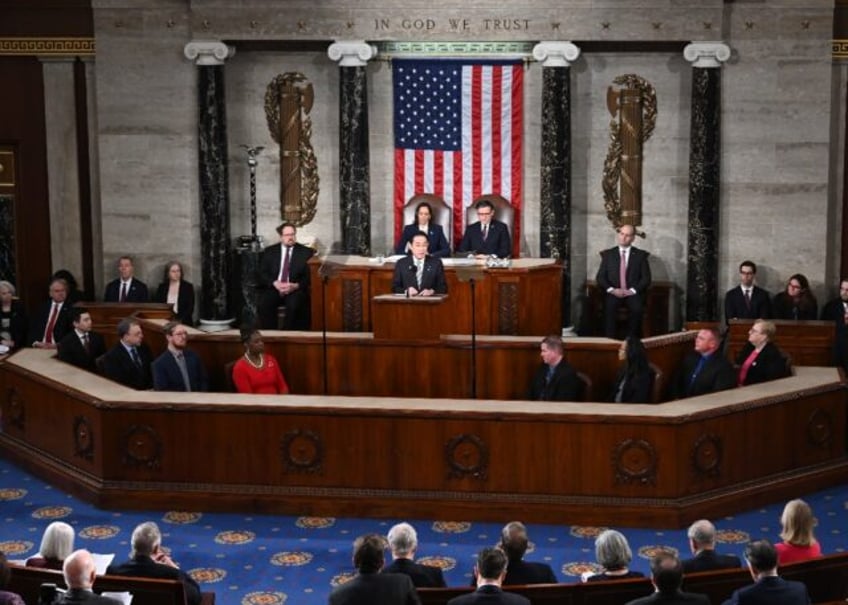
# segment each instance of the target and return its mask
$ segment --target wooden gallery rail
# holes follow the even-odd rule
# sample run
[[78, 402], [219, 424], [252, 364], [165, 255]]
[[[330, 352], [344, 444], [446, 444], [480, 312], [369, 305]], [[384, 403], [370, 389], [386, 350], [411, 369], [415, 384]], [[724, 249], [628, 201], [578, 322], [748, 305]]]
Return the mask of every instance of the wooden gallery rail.
[[[638, 405], [454, 399], [451, 369], [423, 377], [442, 385], [426, 398], [356, 396], [361, 373], [369, 391], [389, 375], [374, 361], [389, 356], [376, 341], [369, 350], [361, 338], [355, 338], [358, 359], [338, 368], [347, 378], [334, 377], [330, 396], [296, 395], [281, 397], [226, 394], [135, 392], [57, 361], [48, 351], [24, 350], [0, 363], [1, 451], [13, 461], [98, 506], [203, 510], [236, 510], [324, 515], [433, 517], [502, 521], [509, 517], [538, 522], [647, 526], [681, 527], [699, 517], [714, 517], [839, 483], [846, 475], [846, 395], [839, 372], [835, 368], [799, 367], [793, 377], [761, 385], [659, 405]], [[508, 394], [536, 361], [537, 339], [489, 344], [489, 355], [481, 363], [491, 379], [487, 396]], [[296, 392], [311, 392], [305, 386], [320, 384], [320, 372], [310, 368], [320, 357], [319, 348], [304, 335], [266, 338], [280, 359]], [[212, 369], [218, 357], [235, 357], [240, 350], [235, 334], [198, 336], [191, 341]], [[669, 373], [678, 347], [691, 347], [691, 333], [648, 343], [652, 360]], [[600, 340], [572, 358], [583, 371], [615, 355], [617, 342]], [[353, 352], [340, 338], [329, 355], [341, 363]], [[144, 327], [155, 345], [161, 347], [161, 336], [149, 322]], [[413, 364], [404, 377], [421, 387]], [[420, 356], [437, 355], [422, 345]]]

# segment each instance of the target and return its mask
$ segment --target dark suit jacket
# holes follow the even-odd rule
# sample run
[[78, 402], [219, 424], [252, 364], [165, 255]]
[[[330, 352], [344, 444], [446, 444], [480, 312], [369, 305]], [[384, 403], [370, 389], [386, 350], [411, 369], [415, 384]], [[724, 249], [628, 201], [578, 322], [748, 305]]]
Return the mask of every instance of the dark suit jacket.
[[727, 292], [725, 297], [724, 308], [726, 321], [733, 319], [771, 319], [772, 313], [770, 295], [767, 291], [757, 286], [753, 286], [751, 294], [751, 305], [749, 309], [745, 301], [744, 294], [741, 286], [737, 286]]
[[844, 310], [842, 298], [836, 298], [826, 303], [822, 310], [820, 319], [824, 321], [832, 321], [836, 323], [837, 329], [845, 327], [844, 318]]
[[106, 352], [105, 343], [103, 337], [95, 332], [89, 330], [89, 352], [86, 351], [75, 329], [71, 329], [58, 344], [58, 358], [62, 361], [92, 372], [97, 372], [96, 359]]
[[[644, 373], [636, 374], [629, 379], [625, 384], [623, 389], [621, 403], [651, 403], [652, 391], [655, 377], [652, 371]], [[607, 399], [608, 402], [614, 402], [618, 392], [621, 383], [625, 378], [626, 367], [624, 365], [619, 371], [613, 384], [612, 390]]]
[[[308, 298], [309, 292], [310, 276], [307, 264], [315, 250], [296, 242], [292, 248], [289, 266], [289, 281], [300, 285], [299, 291], [303, 292]], [[273, 289], [273, 282], [277, 280], [281, 269], [282, 257], [282, 244], [275, 244], [264, 249], [260, 263], [259, 287], [265, 289]]]
[[490, 223], [487, 238], [483, 241], [481, 225], [479, 221], [467, 226], [460, 245], [456, 252], [478, 254], [495, 255], [500, 258], [510, 258], [512, 249], [512, 243], [509, 231], [505, 223], [492, 218]]
[[826, 321], [834, 321], [836, 328], [836, 332], [834, 342], [834, 364], [848, 369], [848, 326], [845, 325], [843, 302], [840, 297], [830, 301], [823, 307], [821, 315], [821, 320]]
[[625, 605], [710, 605], [710, 600], [706, 595], [700, 594], [683, 592], [679, 590], [672, 593], [662, 593], [656, 592], [652, 595], [636, 599], [630, 601]]
[[556, 367], [550, 382], [546, 384], [546, 379], [548, 367], [545, 363], [541, 364], [534, 377], [527, 397], [532, 400], [555, 401], [577, 401], [581, 399], [583, 385], [574, 368], [563, 359]]
[[[628, 258], [626, 276], [628, 289], [633, 288], [639, 296], [644, 296], [652, 281], [647, 252], [631, 246]], [[604, 293], [610, 288], [620, 288], [620, 248], [616, 246], [601, 252], [602, 261], [596, 276], [596, 282]]]
[[[782, 378], [787, 376], [786, 360], [778, 348], [773, 343], [769, 342], [762, 349], [754, 362], [749, 369], [746, 376], [745, 385], [755, 384]], [[749, 341], [742, 349], [736, 359], [736, 365], [741, 367], [742, 364], [754, 349], [754, 347]]]
[[[186, 391], [181, 372], [174, 356], [167, 348], [161, 355], [152, 362], [153, 388], [158, 391]], [[192, 392], [208, 392], [208, 380], [204, 365], [197, 354], [193, 351], [186, 349], [183, 352]]]
[[98, 595], [88, 590], [76, 589], [68, 589], [64, 596], [57, 601], [57, 605], [74, 605], [78, 604], [97, 605], [121, 605], [121, 602], [115, 599]]
[[682, 565], [684, 574], [703, 571], [726, 569], [737, 569], [742, 567], [741, 559], [734, 555], [723, 555], [718, 553], [714, 550], [702, 550], [693, 557], [689, 559], [682, 561]]
[[[429, 240], [428, 253], [433, 256], [438, 258], [450, 256], [451, 252], [450, 247], [441, 225], [430, 223], [428, 227], [427, 235]], [[420, 230], [417, 223], [413, 224], [405, 225], [400, 239], [395, 250], [395, 254], [403, 254], [407, 253], [406, 248], [407, 243], [411, 241], [414, 235], [418, 234]]]
[[151, 374], [151, 354], [149, 349], [145, 344], [139, 345], [138, 350], [142, 365], [141, 369], [136, 365], [121, 342], [119, 342], [101, 358], [101, 367], [104, 376], [131, 388], [138, 390], [146, 390], [152, 388], [153, 384]]
[[150, 557], [140, 555], [119, 565], [110, 565], [107, 569], [107, 575], [119, 575], [123, 576], [165, 579], [174, 579], [182, 581], [185, 587], [187, 605], [199, 605], [201, 599], [199, 586], [193, 579], [182, 571], [171, 566], [157, 563]]
[[[34, 342], [42, 340], [51, 314], [53, 300], [49, 300], [41, 305], [38, 311], [33, 317], [30, 324], [30, 330], [27, 339], [27, 346], [31, 346]], [[71, 311], [71, 306], [66, 300], [59, 311], [53, 331], [53, 341], [58, 344], [72, 328]]]
[[785, 292], [781, 292], [774, 296], [772, 305], [773, 315], [774, 319], [803, 320], [816, 320], [818, 315], [817, 302], [811, 295], [801, 301], [805, 306], [799, 306], [797, 310], [797, 318], [795, 315], [795, 308], [794, 301]]
[[804, 605], [810, 603], [810, 599], [806, 586], [800, 582], [783, 580], [780, 576], [762, 578], [752, 585], [738, 589], [732, 594], [731, 598], [725, 601], [723, 605]]
[[0, 590], [0, 605], [26, 605], [22, 597], [15, 593], [3, 590]]
[[[424, 260], [424, 268], [420, 290], [432, 289], [438, 294], [447, 294], [447, 286], [443, 266], [440, 259], [428, 256]], [[410, 286], [418, 289], [416, 278], [416, 267], [412, 256], [408, 256], [397, 261], [394, 271], [392, 289], [396, 293], [405, 293]]]
[[404, 574], [359, 573], [353, 579], [335, 588], [331, 593], [328, 600], [329, 605], [420, 605], [420, 600], [411, 579]]
[[506, 576], [503, 583], [505, 585], [515, 585], [538, 584], [557, 583], [558, 581], [551, 567], [547, 564], [542, 563], [528, 562], [523, 560], [511, 561], [508, 564]]
[[31, 345], [33, 341], [27, 342], [27, 334], [29, 327], [25, 310], [21, 300], [13, 300], [9, 312], [9, 331], [11, 339], [14, 343], [16, 349]]
[[517, 594], [505, 592], [501, 589], [492, 585], [483, 585], [473, 592], [469, 594], [462, 595], [449, 600], [447, 605], [464, 605], [479, 604], [502, 605], [530, 605], [531, 601], [525, 597]]
[[[185, 280], [181, 280], [179, 286], [178, 299], [177, 303], [178, 311], [176, 314], [177, 319], [182, 323], [189, 326], [193, 325], [193, 317], [195, 301], [195, 293], [193, 284]], [[167, 298], [170, 282], [163, 282], [158, 286], [154, 302], [167, 303]]]
[[[126, 298], [125, 302], [145, 303], [149, 302], [149, 296], [148, 289], [145, 283], [133, 277]], [[119, 302], [120, 294], [121, 280], [118, 278], [108, 283], [105, 290], [104, 297], [104, 302]]]
[[684, 359], [681, 369], [678, 374], [675, 386], [675, 398], [691, 397], [729, 389], [736, 386], [737, 378], [734, 368], [720, 352], [716, 351], [709, 357], [693, 382], [691, 378], [701, 356], [700, 354], [691, 350]]
[[410, 577], [415, 587], [445, 587], [446, 585], [442, 570], [436, 567], [418, 564], [409, 559], [395, 559], [391, 564], [383, 569], [381, 573], [388, 574], [404, 574]]

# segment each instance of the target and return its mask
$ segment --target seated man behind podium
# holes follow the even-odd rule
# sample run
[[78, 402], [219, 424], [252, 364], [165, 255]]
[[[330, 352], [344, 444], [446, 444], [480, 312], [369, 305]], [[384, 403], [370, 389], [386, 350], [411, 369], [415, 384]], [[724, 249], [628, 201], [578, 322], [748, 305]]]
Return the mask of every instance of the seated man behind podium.
[[651, 605], [655, 604], [678, 605], [710, 605], [710, 600], [706, 595], [694, 593], [683, 592], [681, 589], [683, 581], [683, 570], [680, 562], [676, 554], [670, 551], [664, 550], [658, 552], [651, 560], [651, 581], [656, 591], [651, 595], [629, 601], [626, 605]]
[[68, 590], [56, 603], [60, 605], [81, 604], [104, 605], [121, 605], [121, 602], [115, 599], [95, 594], [92, 589], [96, 576], [96, 568], [94, 560], [90, 552], [84, 549], [75, 551], [68, 556], [63, 565], [63, 573]]
[[806, 586], [801, 582], [784, 580], [777, 574], [778, 556], [774, 546], [766, 539], [750, 542], [745, 548], [745, 556], [750, 573], [756, 583], [734, 591], [730, 599], [726, 600], [723, 605], [806, 605], [810, 603], [810, 598]]
[[714, 329], [702, 329], [697, 334], [694, 345], [694, 350], [689, 352], [684, 359], [681, 368], [678, 372], [674, 387], [674, 398], [694, 397], [733, 388], [736, 384], [736, 374], [732, 366], [719, 350], [720, 342], [718, 331]]
[[511, 254], [511, 237], [506, 224], [494, 218], [494, 206], [489, 200], [480, 200], [475, 206], [479, 221], [467, 226], [463, 237], [457, 252], [471, 254], [479, 258], [494, 256], [500, 258], [509, 258]]
[[130, 318], [125, 318], [119, 322], [117, 329], [119, 342], [102, 357], [102, 370], [105, 377], [137, 390], [147, 390], [153, 387], [151, 372], [151, 354], [149, 348], [143, 344], [143, 331], [137, 320]]
[[263, 252], [260, 263], [258, 288], [259, 292], [258, 311], [260, 327], [264, 329], [277, 329], [277, 309], [282, 305], [285, 309], [285, 317], [283, 321], [282, 330], [309, 330], [311, 326], [310, 303], [310, 276], [308, 261], [314, 255], [314, 250], [296, 241], [297, 230], [293, 223], [285, 222], [275, 229], [280, 236], [280, 243], [266, 247]]
[[740, 285], [731, 289], [726, 293], [724, 305], [725, 317], [727, 322], [732, 319], [745, 319], [770, 318], [772, 314], [770, 293], [754, 284], [757, 268], [753, 261], [745, 260], [739, 265]]
[[447, 286], [443, 266], [440, 259], [428, 255], [429, 238], [425, 233], [416, 233], [411, 240], [411, 255], [401, 259], [395, 265], [392, 288], [394, 293], [410, 296], [431, 296], [435, 294], [447, 294]]
[[528, 398], [532, 400], [553, 401], [578, 401], [581, 396], [582, 384], [575, 370], [564, 359], [563, 343], [560, 337], [556, 335], [550, 335], [543, 339], [540, 345], [540, 353], [542, 364], [536, 373], [531, 384]]
[[505, 553], [498, 548], [485, 548], [479, 552], [474, 569], [474, 578], [476, 582], [477, 589], [472, 593], [459, 596], [448, 601], [448, 605], [468, 605], [476, 603], [484, 603], [496, 605], [530, 605], [531, 601], [522, 595], [505, 592], [501, 588], [507, 573], [507, 558]]
[[384, 568], [381, 573], [400, 573], [409, 576], [415, 587], [446, 587], [441, 568], [414, 563], [414, 558], [418, 544], [416, 531], [409, 523], [400, 523], [393, 526], [389, 531], [387, 537], [393, 560], [392, 564]]
[[345, 583], [334, 588], [328, 599], [329, 605], [420, 605], [420, 600], [411, 579], [405, 574], [385, 574], [379, 573], [383, 566], [385, 542], [381, 536], [374, 534], [357, 537], [354, 543], [353, 563], [358, 571], [357, 575]]
[[131, 303], [146, 303], [150, 300], [147, 285], [134, 277], [134, 265], [132, 257], [128, 256], [121, 256], [118, 261], [118, 266], [119, 277], [107, 284], [104, 295], [104, 302]]
[[501, 548], [507, 556], [508, 560], [507, 573], [503, 583], [507, 585], [519, 585], [534, 584], [557, 583], [557, 580], [552, 569], [547, 563], [525, 562], [523, 558], [527, 550], [529, 541], [525, 524], [514, 520], [503, 527], [501, 537]]
[[690, 526], [687, 532], [690, 548], [694, 556], [682, 562], [683, 572], [688, 573], [724, 569], [736, 569], [742, 566], [741, 560], [736, 555], [726, 555], [717, 553], [715, 549], [716, 543], [716, 528], [710, 520], [703, 519], [697, 521]]
[[70, 311], [73, 329], [64, 336], [58, 345], [58, 358], [62, 361], [92, 372], [97, 372], [96, 359], [106, 352], [104, 338], [92, 330], [92, 319], [87, 309], [80, 307], [73, 307]]
[[183, 572], [175, 562], [161, 548], [161, 533], [156, 523], [146, 522], [137, 526], [132, 533], [131, 542], [131, 559], [119, 565], [110, 565], [107, 569], [107, 574], [134, 577], [178, 580], [182, 582], [185, 588], [186, 599], [187, 605], [199, 605], [201, 598], [199, 586], [190, 576]]
[[188, 331], [185, 325], [178, 321], [172, 321], [165, 324], [163, 329], [167, 343], [167, 349], [153, 362], [152, 367], [154, 390], [163, 391], [203, 392], [208, 391], [208, 383], [206, 371], [200, 358], [195, 352], [187, 349]]
[[623, 303], [628, 307], [628, 320], [627, 335], [639, 337], [641, 333], [641, 327], [645, 296], [652, 280], [648, 258], [648, 253], [632, 246], [636, 233], [635, 225], [624, 224], [617, 228], [618, 245], [601, 253], [602, 260], [596, 276], [597, 286], [605, 293], [604, 310], [604, 333], [607, 338], [616, 338], [616, 320], [619, 305]]

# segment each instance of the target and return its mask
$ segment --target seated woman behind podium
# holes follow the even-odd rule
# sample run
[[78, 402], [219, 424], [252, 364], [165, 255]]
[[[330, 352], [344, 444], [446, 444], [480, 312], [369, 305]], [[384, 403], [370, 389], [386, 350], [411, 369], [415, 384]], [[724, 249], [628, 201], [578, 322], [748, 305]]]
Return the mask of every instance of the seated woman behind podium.
[[413, 236], [419, 233], [425, 233], [429, 238], [428, 253], [432, 256], [439, 258], [450, 256], [451, 251], [442, 226], [432, 222], [433, 211], [431, 205], [426, 202], [421, 202], [416, 206], [415, 221], [409, 225], [405, 225], [400, 239], [395, 250], [395, 254], [405, 254], [411, 252], [411, 243]]
[[232, 372], [233, 383], [239, 393], [260, 394], [289, 394], [289, 389], [276, 359], [264, 352], [264, 343], [260, 331], [253, 329], [241, 331], [241, 339], [245, 349], [244, 356], [235, 363]]
[[182, 265], [177, 261], [169, 261], [165, 267], [164, 279], [158, 288], [153, 302], [173, 304], [173, 312], [183, 325], [192, 327], [195, 301], [194, 285], [184, 279], [184, 273]]
[[736, 358], [735, 362], [738, 367], [738, 386], [744, 386], [779, 379], [788, 375], [786, 358], [778, 348], [770, 341], [777, 331], [774, 322], [758, 319], [754, 323], [749, 331], [748, 341]]
[[618, 352], [619, 360], [624, 362], [618, 373], [608, 400], [612, 402], [637, 403], [651, 403], [651, 394], [653, 383], [655, 378], [650, 366], [646, 350], [640, 339], [629, 335], [622, 343]]
[[0, 344], [12, 350], [25, 346], [28, 321], [23, 304], [15, 298], [16, 291], [14, 285], [3, 279], [0, 283]]
[[816, 320], [818, 316], [817, 300], [810, 290], [809, 280], [802, 274], [794, 274], [789, 278], [785, 290], [775, 295], [772, 306], [774, 319], [801, 320]]

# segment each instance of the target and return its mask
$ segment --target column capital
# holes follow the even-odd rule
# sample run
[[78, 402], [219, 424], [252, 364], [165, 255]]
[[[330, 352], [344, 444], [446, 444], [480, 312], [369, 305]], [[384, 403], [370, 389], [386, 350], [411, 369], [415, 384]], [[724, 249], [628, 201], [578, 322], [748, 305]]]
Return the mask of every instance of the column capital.
[[694, 42], [687, 45], [684, 49], [684, 58], [688, 61], [692, 62], [693, 67], [702, 68], [710, 68], [721, 67], [721, 64], [729, 59], [731, 55], [731, 51], [728, 45], [721, 42]]
[[534, 46], [532, 52], [533, 58], [537, 61], [541, 62], [543, 67], [569, 67], [581, 54], [580, 48], [571, 42], [565, 41], [542, 41]]
[[341, 67], [347, 67], [366, 66], [368, 61], [376, 57], [378, 53], [377, 47], [367, 43], [363, 40], [349, 40], [345, 41], [336, 41], [329, 46], [327, 53], [329, 58], [334, 61], [338, 61]]
[[225, 60], [231, 57], [235, 54], [235, 48], [227, 45], [220, 41], [214, 40], [193, 40], [185, 45], [184, 50], [184, 54], [186, 58], [195, 62], [197, 66], [214, 66], [224, 64]]

